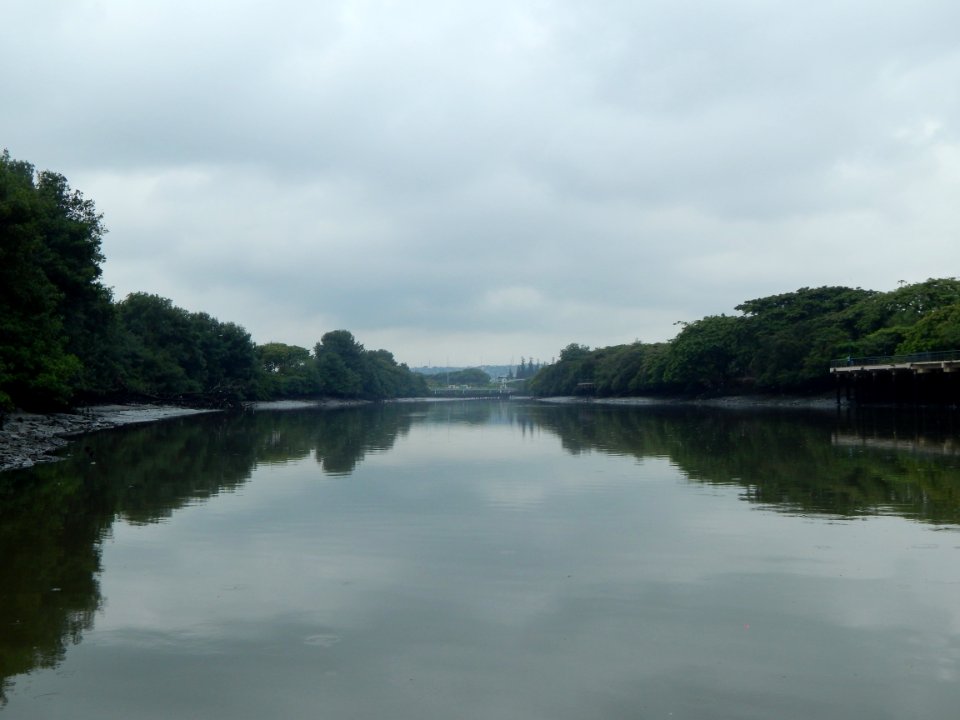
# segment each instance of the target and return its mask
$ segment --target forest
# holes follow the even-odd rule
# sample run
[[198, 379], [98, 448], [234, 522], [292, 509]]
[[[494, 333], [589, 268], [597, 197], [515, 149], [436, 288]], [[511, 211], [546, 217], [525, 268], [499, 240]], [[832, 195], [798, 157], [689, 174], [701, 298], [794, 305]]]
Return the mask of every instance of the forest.
[[869, 357], [960, 349], [960, 281], [952, 277], [911, 284], [903, 283], [895, 290], [884, 292], [845, 287], [802, 288], [797, 291], [746, 301], [737, 306], [738, 315], [714, 315], [686, 324], [671, 341], [662, 343], [636, 343], [591, 349], [573, 342], [561, 351], [558, 361], [542, 369], [529, 383], [529, 390], [537, 396], [573, 395], [579, 391], [604, 396], [668, 395], [673, 396], [702, 396], [751, 393], [776, 394], [806, 394], [822, 392], [834, 387], [829, 371], [831, 360], [850, 357]]
[[[169, 299], [138, 291], [117, 302], [101, 280], [103, 218], [93, 204], [56, 172], [40, 171], [4, 151], [0, 158], [0, 411], [14, 408], [46, 410], [93, 402], [125, 400], [180, 402], [185, 404], [231, 406], [248, 400], [315, 397], [382, 399], [429, 395], [426, 379], [398, 362], [388, 350], [366, 350], [347, 329], [326, 332], [312, 349], [276, 342], [257, 345], [242, 326], [175, 306]], [[806, 288], [740, 303], [736, 315], [712, 315], [683, 325], [672, 341], [593, 348], [574, 343], [561, 350], [559, 360], [549, 365], [522, 361], [515, 377], [526, 379], [529, 391], [538, 396], [569, 395], [585, 392], [600, 396], [699, 396], [744, 393], [817, 393], [831, 388], [830, 361], [842, 358], [960, 349], [960, 281], [952, 277], [907, 284], [886, 292], [845, 287]]]
[[0, 409], [50, 410], [99, 401], [133, 400], [179, 402], [197, 405], [231, 406], [247, 400], [309, 397], [380, 399], [426, 394], [425, 381], [385, 350], [367, 350], [346, 329], [325, 333], [312, 350], [280, 343], [255, 344], [242, 326], [175, 306], [169, 299], [146, 293], [133, 293], [117, 303], [101, 280], [103, 218], [92, 201], [70, 187], [63, 175], [48, 171], [37, 172], [30, 163], [13, 159], [6, 150], [0, 157]]

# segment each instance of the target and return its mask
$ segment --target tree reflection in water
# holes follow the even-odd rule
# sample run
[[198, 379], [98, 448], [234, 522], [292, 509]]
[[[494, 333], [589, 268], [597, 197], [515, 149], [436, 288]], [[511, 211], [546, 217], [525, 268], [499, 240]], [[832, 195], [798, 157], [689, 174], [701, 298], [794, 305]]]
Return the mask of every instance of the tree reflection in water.
[[72, 446], [73, 456], [61, 463], [0, 474], [0, 705], [13, 677], [60, 663], [69, 645], [80, 641], [102, 604], [98, 580], [101, 546], [116, 518], [136, 525], [163, 521], [179, 508], [237, 488], [248, 480], [255, 466], [314, 460], [326, 475], [348, 476], [369, 454], [387, 452], [419, 424], [481, 426], [492, 423], [510, 425], [523, 433], [548, 432], [557, 436], [568, 453], [598, 452], [670, 459], [690, 481], [743, 487], [741, 498], [777, 511], [850, 517], [892, 513], [927, 523], [960, 525], [960, 494], [955, 417], [943, 415], [873, 411], [856, 415], [750, 412], [670, 407], [555, 406], [489, 402], [373, 405], [369, 407], [202, 416], [90, 435]]

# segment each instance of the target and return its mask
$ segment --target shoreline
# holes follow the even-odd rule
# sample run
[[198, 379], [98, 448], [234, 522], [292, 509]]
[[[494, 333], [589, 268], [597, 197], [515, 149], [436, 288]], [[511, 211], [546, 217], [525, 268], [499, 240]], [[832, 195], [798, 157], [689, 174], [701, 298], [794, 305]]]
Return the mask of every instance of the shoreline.
[[[75, 413], [45, 413], [9, 412], [0, 433], [0, 473], [63, 459], [54, 452], [66, 447], [77, 436], [117, 427], [222, 411], [217, 409], [200, 409], [166, 405], [114, 404], [90, 406], [78, 409]], [[704, 399], [652, 398], [648, 397], [600, 398], [567, 396], [535, 399], [539, 403], [623, 406], [668, 406], [713, 407], [736, 409], [774, 409], [835, 410], [837, 406], [835, 396], [800, 397], [732, 396]], [[245, 407], [249, 410], [292, 410], [314, 408], [330, 409], [366, 405], [370, 400], [286, 400], [253, 402]], [[404, 399], [403, 402], [432, 402], [438, 398]]]
[[36, 464], [58, 461], [62, 458], [52, 453], [66, 446], [78, 436], [106, 429], [218, 411], [209, 409], [199, 409], [160, 405], [124, 405], [115, 404], [84, 407], [73, 413], [32, 413], [15, 411], [7, 414], [0, 435], [0, 472], [31, 467]]
[[737, 409], [776, 409], [831, 410], [849, 407], [845, 400], [839, 406], [834, 394], [804, 397], [800, 396], [733, 395], [710, 398], [688, 398], [634, 397], [607, 397], [601, 398], [577, 396], [561, 396], [535, 399], [538, 402], [556, 404], [571, 404], [625, 406], [635, 407], [646, 406], [652, 407], [659, 406], [702, 407]]
[[[103, 430], [137, 424], [157, 422], [169, 419], [224, 411], [216, 408], [191, 408], [169, 405], [127, 404], [108, 404], [82, 407], [71, 413], [35, 413], [15, 411], [6, 414], [0, 434], [0, 473], [12, 470], [28, 468], [41, 463], [55, 462], [63, 459], [54, 453], [68, 445], [79, 436]], [[250, 410], [293, 410], [297, 409], [350, 407], [369, 403], [363, 400], [328, 400], [288, 400], [254, 402], [245, 407]]]

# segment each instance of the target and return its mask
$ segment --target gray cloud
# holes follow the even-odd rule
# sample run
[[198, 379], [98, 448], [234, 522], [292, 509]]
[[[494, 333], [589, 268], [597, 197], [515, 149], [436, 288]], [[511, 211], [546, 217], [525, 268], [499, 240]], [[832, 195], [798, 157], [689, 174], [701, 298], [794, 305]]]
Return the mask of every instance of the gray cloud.
[[958, 102], [954, 87], [960, 64], [954, 36], [960, 8], [948, 2], [838, 2], [795, 5], [530, 1], [458, 6], [436, 2], [135, 3], [13, 0], [0, 33], [1, 91], [0, 139], [14, 156], [60, 172], [95, 201], [107, 219], [105, 278], [119, 296], [141, 289], [245, 325], [258, 341], [281, 340], [310, 346], [325, 330], [348, 327], [368, 346], [385, 346], [412, 364], [463, 354], [457, 362], [505, 361], [522, 354], [549, 357], [570, 341], [598, 344], [670, 338], [674, 321], [727, 311], [744, 299], [825, 283], [892, 289], [897, 281], [953, 274], [960, 261]]

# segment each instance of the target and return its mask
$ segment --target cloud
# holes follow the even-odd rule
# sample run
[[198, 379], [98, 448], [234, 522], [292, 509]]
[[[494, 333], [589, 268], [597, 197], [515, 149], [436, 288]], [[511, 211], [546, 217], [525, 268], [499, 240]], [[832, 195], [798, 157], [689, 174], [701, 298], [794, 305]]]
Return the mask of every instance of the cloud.
[[348, 327], [368, 346], [388, 338], [398, 358], [417, 365], [455, 345], [500, 362], [521, 354], [548, 357], [573, 341], [595, 345], [670, 338], [676, 321], [726, 311], [745, 299], [824, 283], [883, 288], [945, 274], [959, 263], [957, 210], [958, 100], [952, 89], [960, 64], [952, 29], [960, 23], [960, 7], [948, 2], [842, 2], [784, 6], [732, 3], [499, 1], [477, 6], [379, 1], [226, 3], [13, 0], [0, 33], [1, 91], [5, 101], [0, 137], [14, 156], [63, 173], [106, 214], [105, 278], [119, 296], [141, 289], [246, 326], [258, 341], [280, 340], [310, 346], [328, 329]]

